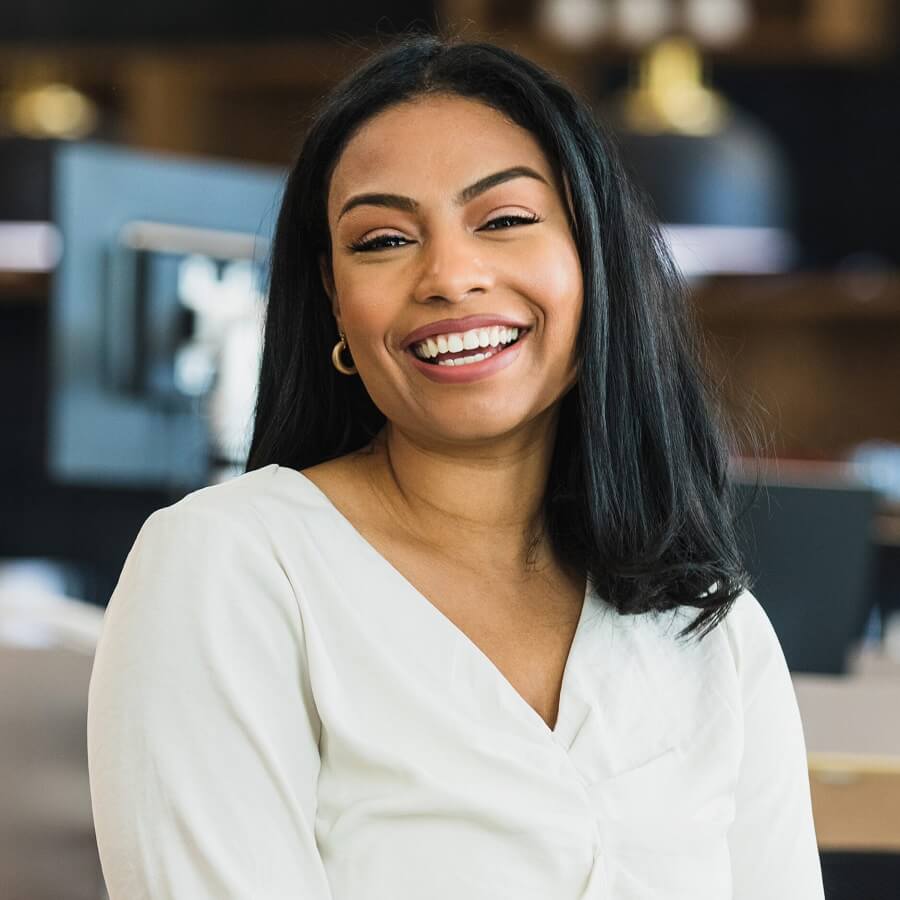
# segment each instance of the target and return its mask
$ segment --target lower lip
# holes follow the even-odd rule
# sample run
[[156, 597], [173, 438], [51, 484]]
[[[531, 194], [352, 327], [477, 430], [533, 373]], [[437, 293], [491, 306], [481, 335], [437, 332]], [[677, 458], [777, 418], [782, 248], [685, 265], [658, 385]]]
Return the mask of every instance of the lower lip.
[[528, 338], [531, 332], [526, 330], [515, 343], [485, 359], [475, 363], [470, 363], [460, 366], [445, 366], [425, 362], [415, 355], [413, 351], [408, 351], [414, 367], [431, 380], [439, 383], [450, 384], [470, 383], [488, 377], [505, 368], [515, 361], [521, 350], [522, 345]]

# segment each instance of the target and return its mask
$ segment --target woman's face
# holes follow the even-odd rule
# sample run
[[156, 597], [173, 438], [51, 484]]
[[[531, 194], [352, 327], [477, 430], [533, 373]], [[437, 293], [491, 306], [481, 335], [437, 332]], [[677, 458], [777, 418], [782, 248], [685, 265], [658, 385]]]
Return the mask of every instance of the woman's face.
[[[451, 443], [489, 441], [523, 428], [559, 401], [575, 381], [575, 344], [584, 295], [579, 259], [568, 222], [566, 202], [549, 163], [534, 136], [479, 101], [443, 95], [423, 98], [390, 108], [368, 121], [351, 139], [337, 162], [329, 187], [327, 209], [332, 245], [331, 272], [323, 258], [323, 279], [354, 362], [372, 400], [392, 423], [411, 435]], [[480, 354], [486, 358], [475, 362], [456, 362]]]

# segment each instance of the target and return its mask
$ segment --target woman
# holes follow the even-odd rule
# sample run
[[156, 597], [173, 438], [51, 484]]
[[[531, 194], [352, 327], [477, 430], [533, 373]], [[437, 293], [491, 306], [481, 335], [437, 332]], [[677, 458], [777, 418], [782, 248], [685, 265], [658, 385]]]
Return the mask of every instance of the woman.
[[520, 57], [496, 47], [412, 36], [383, 51], [335, 91], [312, 124], [286, 186], [275, 238], [255, 429], [246, 473], [156, 512], [143, 524], [109, 606], [91, 681], [89, 724], [90, 775], [98, 842], [111, 898], [302, 898], [316, 900], [735, 898], [809, 900], [822, 897], [801, 726], [783, 654], [765, 614], [747, 587], [735, 544], [725, 442], [713, 414], [679, 280], [656, 227], [586, 107], [553, 77]]

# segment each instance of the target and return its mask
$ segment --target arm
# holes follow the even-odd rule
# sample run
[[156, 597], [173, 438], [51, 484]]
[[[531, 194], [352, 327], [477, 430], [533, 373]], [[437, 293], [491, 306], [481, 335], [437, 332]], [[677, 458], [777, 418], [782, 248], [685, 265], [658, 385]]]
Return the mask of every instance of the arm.
[[314, 836], [320, 724], [308, 681], [303, 625], [294, 593], [252, 512], [226, 512], [187, 500], [149, 516], [134, 543], [108, 606], [91, 676], [88, 711], [88, 757], [94, 822], [103, 870], [111, 900], [247, 900], [251, 898], [327, 900], [331, 895]]
[[744, 750], [736, 792], [736, 817], [728, 835], [732, 862], [734, 900], [822, 900], [824, 892], [812, 815], [805, 744], [795, 695], [783, 652], [766, 613], [751, 592], [740, 595], [725, 622], [740, 679], [744, 729]]

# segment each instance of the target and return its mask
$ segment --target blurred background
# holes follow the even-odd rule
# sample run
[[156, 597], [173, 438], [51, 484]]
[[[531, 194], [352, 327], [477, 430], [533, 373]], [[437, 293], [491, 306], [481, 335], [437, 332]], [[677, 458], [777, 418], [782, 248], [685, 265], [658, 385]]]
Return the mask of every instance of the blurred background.
[[98, 900], [106, 895], [93, 835], [85, 751], [86, 688], [103, 613], [127, 553], [146, 516], [192, 490], [240, 474], [249, 442], [268, 244], [285, 176], [316, 102], [336, 81], [392, 35], [412, 27], [492, 40], [551, 68], [584, 96], [615, 133], [629, 168], [651, 197], [688, 284], [714, 376], [738, 439], [733, 472], [749, 503], [741, 538], [756, 590], [784, 646], [804, 720], [815, 816], [828, 898], [900, 898], [900, 284], [898, 58], [900, 11], [893, 0], [339, 0], [324, 4], [183, 0], [125, 5], [108, 0], [13, 0], [0, 6], [0, 425], [0, 823], [1, 900]]

